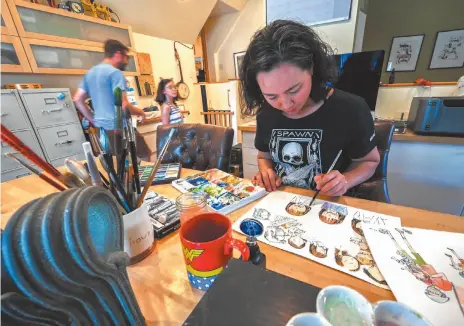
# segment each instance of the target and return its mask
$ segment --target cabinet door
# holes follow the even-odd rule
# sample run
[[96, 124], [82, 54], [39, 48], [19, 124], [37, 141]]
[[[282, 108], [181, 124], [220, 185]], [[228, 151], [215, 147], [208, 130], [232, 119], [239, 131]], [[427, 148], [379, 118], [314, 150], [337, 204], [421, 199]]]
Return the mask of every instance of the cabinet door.
[[17, 1], [15, 7], [11, 9], [11, 13], [17, 27], [19, 35], [23, 37], [45, 40], [57, 41], [64, 43], [71, 43], [84, 45], [101, 47], [106, 39], [116, 39], [128, 47], [133, 47], [130, 27], [127, 25], [116, 23], [80, 14], [73, 13], [63, 10], [43, 5], [36, 4], [23, 1]]
[[12, 18], [11, 15], [9, 8], [6, 1], [5, 0], [1, 0], [1, 7], [2, 9], [0, 13], [1, 29], [1, 34], [9, 35], [13, 36], [17, 36], [18, 34]]
[[12, 72], [23, 73], [32, 71], [27, 58], [19, 37], [15, 36], [11, 36], [2, 34], [1, 37], [1, 72]]
[[26, 114], [22, 106], [22, 104], [16, 90], [1, 90], [1, 122], [4, 126], [12, 131], [17, 130], [28, 129], [32, 129], [29, 122]]
[[[50, 41], [27, 39], [23, 39], [23, 43], [32, 68], [32, 71], [36, 73], [55, 74], [85, 74], [89, 69], [98, 64], [104, 59], [103, 49], [98, 47], [94, 47], [72, 44], [66, 44]], [[128, 75], [138, 75], [136, 62], [133, 53], [129, 53], [129, 62], [125, 74]]]

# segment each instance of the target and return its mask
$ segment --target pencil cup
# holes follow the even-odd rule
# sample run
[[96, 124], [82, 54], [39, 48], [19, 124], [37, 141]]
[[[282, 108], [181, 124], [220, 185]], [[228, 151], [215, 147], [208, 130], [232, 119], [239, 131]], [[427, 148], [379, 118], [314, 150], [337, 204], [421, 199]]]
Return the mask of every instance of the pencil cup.
[[153, 229], [148, 212], [147, 203], [143, 203], [139, 208], [123, 216], [124, 232], [124, 250], [130, 257], [130, 264], [134, 264], [142, 260], [152, 253], [155, 247], [155, 242]]

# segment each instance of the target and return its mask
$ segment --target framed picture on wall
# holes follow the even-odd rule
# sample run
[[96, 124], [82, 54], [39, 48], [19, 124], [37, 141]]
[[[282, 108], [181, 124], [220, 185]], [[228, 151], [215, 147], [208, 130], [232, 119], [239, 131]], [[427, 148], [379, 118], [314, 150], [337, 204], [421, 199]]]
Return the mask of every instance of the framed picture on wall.
[[429, 69], [461, 68], [464, 67], [464, 28], [459, 30], [455, 30], [445, 31], [438, 32], [436, 37], [434, 49], [432, 55], [430, 62]]
[[387, 67], [386, 71], [389, 72], [395, 69], [396, 72], [407, 71], [415, 71], [417, 63], [420, 53], [424, 37], [423, 33], [422, 35], [402, 36], [397, 37], [393, 37], [389, 58], [387, 63]]
[[233, 54], [234, 60], [235, 74], [235, 78], [240, 78], [239, 76], [241, 67], [243, 60], [244, 54], [245, 56], [246, 51], [241, 51], [243, 52], [237, 52]]

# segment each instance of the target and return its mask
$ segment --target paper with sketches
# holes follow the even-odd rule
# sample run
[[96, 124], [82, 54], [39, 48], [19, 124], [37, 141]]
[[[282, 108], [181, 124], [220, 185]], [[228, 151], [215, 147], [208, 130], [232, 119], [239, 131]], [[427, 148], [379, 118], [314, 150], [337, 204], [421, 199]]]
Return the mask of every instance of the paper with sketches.
[[397, 300], [408, 305], [426, 318], [434, 325], [464, 325], [464, 234], [409, 228], [388, 228], [379, 226], [365, 225], [364, 232], [375, 259]]
[[389, 288], [376, 266], [363, 235], [361, 223], [385, 226], [400, 227], [401, 223], [400, 218], [371, 212], [343, 205], [317, 200], [310, 209], [311, 197], [300, 196], [285, 192], [277, 191], [269, 194], [245, 215], [233, 224], [234, 230], [240, 232], [239, 227], [241, 221], [247, 218], [255, 218], [263, 224], [265, 232], [257, 240], [283, 250], [305, 257], [322, 264], [346, 273], [383, 288]]

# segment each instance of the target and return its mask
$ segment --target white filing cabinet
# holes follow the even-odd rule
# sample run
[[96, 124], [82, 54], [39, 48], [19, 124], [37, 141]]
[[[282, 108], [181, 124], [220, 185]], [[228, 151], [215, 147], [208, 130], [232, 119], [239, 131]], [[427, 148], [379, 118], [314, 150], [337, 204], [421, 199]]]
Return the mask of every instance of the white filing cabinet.
[[[20, 139], [40, 156], [56, 167], [63, 165], [65, 158], [70, 157], [80, 160], [84, 159], [82, 144], [85, 139], [69, 89], [57, 89], [9, 90], [1, 90], [1, 108], [2, 124], [13, 132]], [[9, 180], [30, 174], [27, 170], [5, 155], [10, 152], [16, 151], [2, 142], [1, 182]]]

